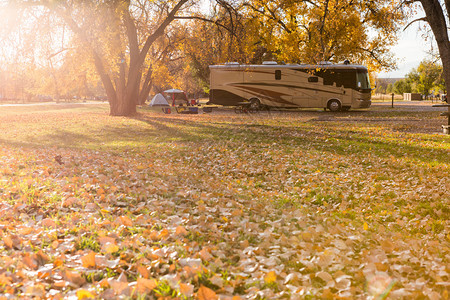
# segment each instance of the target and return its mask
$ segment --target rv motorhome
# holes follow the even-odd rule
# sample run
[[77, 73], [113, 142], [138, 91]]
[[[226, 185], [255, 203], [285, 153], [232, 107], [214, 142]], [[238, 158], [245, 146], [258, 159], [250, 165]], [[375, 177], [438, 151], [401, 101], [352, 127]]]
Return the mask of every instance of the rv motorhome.
[[353, 65], [346, 62], [342, 64], [332, 64], [328, 62], [316, 65], [292, 64], [282, 65], [275, 62], [266, 62], [261, 65], [242, 65], [238, 63], [227, 63], [223, 65], [210, 65], [210, 103], [227, 106], [233, 106], [240, 105], [244, 102], [250, 102], [253, 107], [304, 108], [323, 108], [332, 111], [344, 111], [353, 108], [368, 108], [371, 104], [371, 89], [367, 67], [360, 65]]

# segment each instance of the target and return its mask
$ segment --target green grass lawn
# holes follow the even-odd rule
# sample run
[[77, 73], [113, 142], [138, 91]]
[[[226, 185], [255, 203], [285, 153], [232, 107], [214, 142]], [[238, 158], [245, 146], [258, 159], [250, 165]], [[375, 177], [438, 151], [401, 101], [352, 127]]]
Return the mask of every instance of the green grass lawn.
[[0, 294], [32, 297], [51, 298], [55, 295], [104, 298], [127, 297], [133, 298], [224, 299], [353, 299], [358, 298], [385, 299], [448, 299], [449, 263], [450, 137], [426, 131], [421, 123], [440, 118], [436, 112], [371, 111], [334, 114], [317, 111], [279, 112], [241, 115], [225, 110], [196, 115], [164, 114], [142, 108], [134, 118], [109, 117], [107, 105], [51, 105], [26, 107], [0, 107], [0, 258]]

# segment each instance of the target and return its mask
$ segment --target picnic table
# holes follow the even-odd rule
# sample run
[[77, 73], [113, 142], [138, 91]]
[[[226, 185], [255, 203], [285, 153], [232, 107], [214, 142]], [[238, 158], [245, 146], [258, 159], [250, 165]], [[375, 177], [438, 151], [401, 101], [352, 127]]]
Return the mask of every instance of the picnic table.
[[440, 116], [444, 116], [448, 118], [448, 120], [447, 125], [442, 125], [443, 130], [444, 134], [450, 134], [450, 104], [437, 104], [432, 106], [433, 107], [447, 107], [448, 111], [446, 112], [441, 113]]

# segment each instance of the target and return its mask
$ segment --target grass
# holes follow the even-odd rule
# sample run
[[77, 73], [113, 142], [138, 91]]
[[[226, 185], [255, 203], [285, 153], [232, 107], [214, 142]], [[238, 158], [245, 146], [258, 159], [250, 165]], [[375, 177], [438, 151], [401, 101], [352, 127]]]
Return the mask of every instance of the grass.
[[[446, 267], [449, 250], [449, 208], [450, 191], [447, 187], [450, 162], [450, 138], [430, 129], [429, 121], [440, 120], [437, 112], [372, 110], [335, 114], [319, 111], [274, 112], [249, 115], [238, 115], [226, 110], [196, 115], [168, 115], [143, 109], [133, 118], [109, 117], [107, 105], [60, 105], [0, 108], [0, 203], [3, 214], [0, 218], [0, 225], [8, 228], [3, 234], [2, 257], [11, 256], [9, 263], [17, 269], [33, 265], [19, 251], [28, 251], [27, 239], [42, 238], [43, 252], [72, 268], [80, 267], [80, 258], [93, 250], [103, 262], [89, 270], [80, 269], [87, 283], [82, 287], [100, 295], [108, 286], [97, 282], [125, 274], [131, 283], [143, 274], [136, 266], [142, 264], [158, 282], [157, 287], [148, 292], [152, 296], [180, 297], [178, 281], [193, 286], [193, 297], [202, 285], [222, 294], [254, 297], [261, 291], [260, 297], [294, 293], [291, 287], [303, 288], [305, 293], [320, 298], [325, 292], [339, 294], [336, 288], [328, 289], [325, 282], [314, 275], [318, 272], [326, 272], [336, 279], [341, 266], [352, 282], [351, 297], [371, 297], [366, 287], [367, 261], [376, 260], [373, 266], [387, 265], [387, 275], [409, 287], [427, 277], [426, 289], [444, 294], [444, 286], [438, 283], [449, 279], [442, 273], [438, 279], [431, 267], [440, 259], [440, 267]], [[299, 279], [288, 288], [282, 277], [300, 271], [314, 282]], [[0, 287], [26, 297], [21, 287], [29, 282]], [[273, 269], [277, 271], [277, 282], [264, 283], [264, 274]], [[400, 271], [412, 263], [423, 265], [421, 272], [411, 273]], [[32, 282], [38, 280], [29, 272], [15, 277]], [[118, 246], [119, 252], [108, 251], [103, 238]], [[53, 268], [56, 278], [63, 278], [63, 268]], [[227, 269], [227, 280], [213, 282]], [[46, 291], [53, 289], [50, 277]], [[118, 283], [115, 296], [122, 291]], [[69, 286], [77, 286], [74, 277]], [[415, 120], [405, 125], [405, 120]]]

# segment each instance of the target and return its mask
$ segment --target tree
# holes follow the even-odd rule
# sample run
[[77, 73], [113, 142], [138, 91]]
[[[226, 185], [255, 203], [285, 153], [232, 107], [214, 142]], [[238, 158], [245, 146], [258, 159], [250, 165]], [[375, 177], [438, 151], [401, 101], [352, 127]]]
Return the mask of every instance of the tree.
[[443, 68], [443, 73], [447, 91], [450, 90], [450, 43], [449, 34], [450, 22], [449, 18], [450, 14], [450, 0], [412, 0], [412, 2], [420, 2], [425, 12], [426, 16], [425, 18], [420, 19], [428, 23], [434, 35], [438, 48]]
[[253, 31], [252, 21], [245, 17], [239, 9], [239, 5], [236, 7], [224, 1], [218, 0], [209, 13], [205, 16], [185, 17], [191, 20], [187, 25], [189, 34], [183, 45], [183, 51], [187, 57], [186, 66], [197, 79], [199, 84], [205, 92], [209, 92], [209, 65], [226, 62], [235, 61], [245, 63], [262, 63], [262, 56], [266, 51], [257, 51], [259, 38], [257, 34]]
[[10, 7], [20, 2], [23, 8], [29, 9], [40, 8], [40, 15], [51, 14], [58, 17], [57, 22], [63, 21], [65, 25], [72, 31], [71, 42], [73, 47], [88, 54], [104, 87], [110, 106], [110, 114], [116, 116], [128, 116], [136, 113], [136, 107], [139, 98], [147, 98], [144, 94], [149, 92], [147, 78], [151, 76], [152, 68], [143, 68], [151, 48], [156, 40], [163, 35], [166, 30], [175, 19], [177, 13], [187, 5], [188, 0], [177, 0], [165, 1], [161, 0], [149, 1], [114, 0], [110, 1], [102, 0], [78, 1], [63, 0], [59, 1], [44, 0], [30, 2], [26, 1], [10, 1]]
[[278, 0], [274, 1], [256, 0], [246, 0], [243, 5], [249, 17], [253, 19], [263, 45], [281, 61], [312, 63], [323, 61], [333, 61], [338, 62], [347, 59], [354, 62], [366, 63], [371, 70], [388, 69], [395, 68], [395, 62], [389, 51], [389, 47], [396, 42], [398, 29], [407, 15], [399, 7], [400, 2], [387, 0], [378, 1], [354, 0], [328, 0], [294, 1]]
[[410, 82], [405, 79], [402, 79], [395, 82], [394, 85], [393, 90], [394, 88], [394, 93], [402, 95], [402, 94], [407, 93], [411, 93], [412, 89], [411, 88]]
[[375, 93], [378, 94], [385, 94], [386, 92], [386, 88], [385, 86], [380, 84], [380, 85], [377, 86], [375, 90]]
[[393, 85], [392, 83], [389, 83], [386, 89], [386, 93], [389, 94], [393, 93], [394, 90]]
[[425, 60], [420, 63], [417, 69], [413, 69], [407, 76], [408, 81], [412, 84], [414, 90], [422, 94], [426, 97], [429, 95], [431, 90], [435, 87], [439, 85], [439, 82], [442, 77], [442, 66], [431, 61]]

